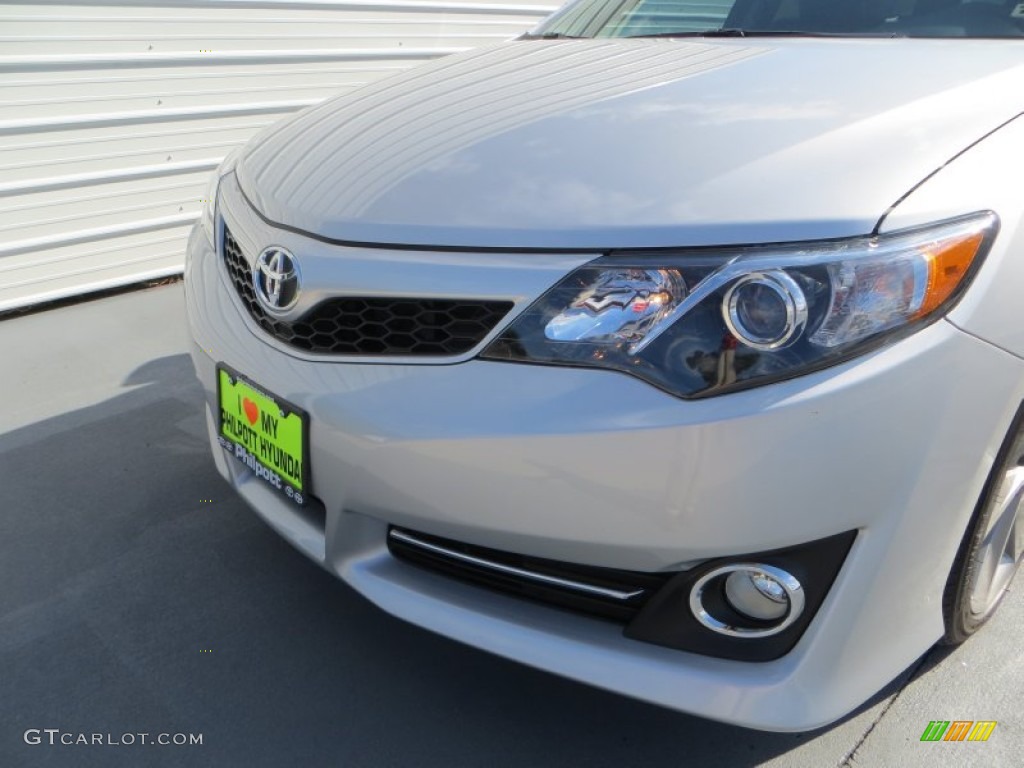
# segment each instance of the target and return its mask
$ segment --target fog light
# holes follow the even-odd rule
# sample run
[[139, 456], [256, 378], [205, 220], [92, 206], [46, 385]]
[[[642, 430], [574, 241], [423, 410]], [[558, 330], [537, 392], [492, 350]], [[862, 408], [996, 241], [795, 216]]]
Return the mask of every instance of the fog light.
[[793, 623], [803, 611], [805, 601], [802, 587], [798, 579], [786, 571], [771, 565], [743, 563], [716, 568], [699, 579], [690, 592], [690, 608], [697, 620], [707, 628], [725, 635], [751, 638], [771, 636], [782, 631]]
[[724, 296], [722, 308], [723, 318], [730, 332], [745, 345], [760, 350], [772, 350], [779, 349], [796, 340], [806, 325], [808, 313], [807, 302], [802, 290], [794, 279], [780, 269], [749, 274], [737, 281]]
[[732, 572], [725, 580], [725, 593], [728, 603], [739, 612], [754, 619], [765, 621], [775, 621], [785, 616], [789, 603], [784, 586], [770, 575], [762, 571], [744, 571]]

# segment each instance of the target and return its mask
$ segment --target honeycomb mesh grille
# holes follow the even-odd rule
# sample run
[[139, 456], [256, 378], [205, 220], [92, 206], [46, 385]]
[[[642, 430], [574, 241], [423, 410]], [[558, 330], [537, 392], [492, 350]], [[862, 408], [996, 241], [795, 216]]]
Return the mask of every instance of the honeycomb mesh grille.
[[264, 311], [256, 296], [251, 277], [251, 269], [239, 245], [225, 228], [224, 235], [224, 262], [235, 289], [251, 316], [265, 331], [286, 344], [311, 352], [331, 354], [381, 356], [449, 356], [462, 354], [477, 346], [511, 309], [513, 304], [507, 301], [419, 298], [340, 297], [328, 299], [318, 304], [293, 323], [275, 318]]

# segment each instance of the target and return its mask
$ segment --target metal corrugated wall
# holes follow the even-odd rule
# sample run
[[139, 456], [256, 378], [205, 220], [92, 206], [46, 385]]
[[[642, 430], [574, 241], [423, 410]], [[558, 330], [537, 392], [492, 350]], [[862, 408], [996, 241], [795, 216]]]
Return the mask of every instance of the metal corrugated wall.
[[0, 0], [0, 310], [180, 272], [188, 229], [198, 215], [206, 177], [228, 150], [282, 115], [425, 60], [516, 35], [536, 23], [555, 6], [522, 5], [494, 0], [463, 2], [332, 0], [32, 0], [16, 3]]

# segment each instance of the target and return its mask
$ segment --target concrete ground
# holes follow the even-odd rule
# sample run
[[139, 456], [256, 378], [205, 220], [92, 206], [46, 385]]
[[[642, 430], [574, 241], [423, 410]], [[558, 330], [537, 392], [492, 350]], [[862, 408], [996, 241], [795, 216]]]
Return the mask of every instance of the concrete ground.
[[[815, 766], [1019, 765], [1024, 759], [1024, 646], [1019, 639], [1024, 620], [1022, 581], [987, 629], [953, 653], [934, 649], [871, 702], [840, 724], [811, 734], [767, 734], [731, 727], [653, 707], [519, 666], [422, 631], [390, 617], [296, 553], [243, 506], [213, 470], [186, 344], [180, 283], [0, 321], [0, 766], [416, 766]], [[921, 743], [919, 738], [930, 720], [997, 720], [998, 725], [987, 743]], [[123, 734], [202, 734], [202, 746], [60, 745], [81, 733], [124, 742]], [[38, 729], [41, 744], [25, 744], [28, 729]], [[52, 747], [44, 729], [58, 729]]]

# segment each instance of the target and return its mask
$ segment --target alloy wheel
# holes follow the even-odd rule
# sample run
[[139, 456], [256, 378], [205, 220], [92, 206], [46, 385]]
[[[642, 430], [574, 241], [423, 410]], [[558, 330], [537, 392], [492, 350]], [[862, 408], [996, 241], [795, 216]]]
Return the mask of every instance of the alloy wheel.
[[1002, 478], [1001, 483], [991, 502], [993, 506], [976, 553], [977, 563], [971, 580], [969, 597], [971, 614], [982, 618], [993, 610], [1007, 588], [1024, 554], [1024, 488], [1024, 466], [1016, 465], [1007, 469]]

